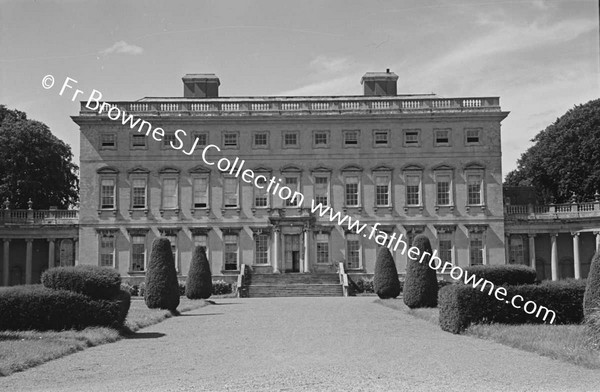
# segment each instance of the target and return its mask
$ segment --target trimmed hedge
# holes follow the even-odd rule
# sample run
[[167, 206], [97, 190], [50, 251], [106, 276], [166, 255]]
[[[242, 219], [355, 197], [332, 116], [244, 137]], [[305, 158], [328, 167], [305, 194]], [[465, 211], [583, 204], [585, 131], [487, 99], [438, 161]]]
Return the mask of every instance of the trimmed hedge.
[[[493, 291], [491, 296], [484, 292], [463, 284], [453, 284], [442, 288], [439, 293], [438, 305], [439, 309], [439, 323], [443, 330], [454, 333], [460, 333], [472, 323], [504, 323], [508, 324], [543, 323], [552, 321], [552, 313], [548, 314], [547, 321], [542, 320], [547, 312], [539, 308], [543, 306], [555, 312], [554, 324], [580, 324], [583, 319], [583, 308], [582, 304], [585, 287], [585, 281], [571, 279], [562, 281], [548, 281], [538, 285], [530, 285], [510, 286], [504, 287], [507, 291], [506, 299], [510, 300], [516, 295], [520, 295], [524, 298], [516, 303], [522, 308], [516, 310], [512, 305], [496, 299]], [[539, 307], [533, 315], [526, 314], [523, 307], [527, 301], [534, 301]], [[539, 318], [534, 315], [539, 314]]]
[[41, 280], [43, 285], [49, 289], [60, 290], [67, 290], [86, 295], [94, 299], [111, 299], [119, 295], [121, 283], [121, 279], [119, 274], [115, 269], [90, 265], [81, 265], [73, 267], [57, 267], [46, 270], [42, 275]]
[[468, 275], [476, 275], [478, 281], [481, 278], [497, 285], [512, 285], [535, 284], [537, 275], [535, 269], [524, 265], [476, 265], [472, 266], [466, 267], [463, 269], [470, 274]]
[[120, 291], [114, 300], [94, 299], [80, 293], [66, 290], [53, 290], [40, 285], [29, 285], [0, 288], [0, 330], [48, 330], [81, 329], [91, 326], [122, 327], [130, 306], [130, 294], [125, 291]]
[[153, 241], [150, 259], [146, 275], [144, 296], [146, 305], [150, 308], [157, 308], [175, 311], [180, 302], [180, 292], [178, 279], [170, 243], [169, 239], [160, 236]]
[[590, 315], [597, 310], [600, 306], [600, 253], [596, 253], [592, 259], [590, 267], [590, 271], [588, 275], [587, 280], [586, 288], [584, 298], [584, 313], [586, 316]]
[[375, 267], [373, 283], [374, 291], [381, 299], [396, 298], [400, 293], [400, 285], [397, 271], [393, 257], [387, 247], [381, 247], [378, 253]]
[[[403, 299], [405, 304], [410, 308], [436, 307], [438, 298], [438, 284], [436, 271], [429, 266], [430, 257], [432, 250], [430, 242], [426, 235], [418, 234], [413, 241], [412, 247], [418, 248], [420, 252], [417, 260], [408, 259], [403, 292]], [[422, 257], [427, 252], [429, 256]], [[423, 262], [419, 262], [422, 258]]]
[[212, 293], [212, 276], [209, 263], [207, 259], [205, 247], [201, 246], [197, 246], [194, 250], [187, 278], [185, 286], [185, 294], [188, 299], [206, 299], [210, 297]]

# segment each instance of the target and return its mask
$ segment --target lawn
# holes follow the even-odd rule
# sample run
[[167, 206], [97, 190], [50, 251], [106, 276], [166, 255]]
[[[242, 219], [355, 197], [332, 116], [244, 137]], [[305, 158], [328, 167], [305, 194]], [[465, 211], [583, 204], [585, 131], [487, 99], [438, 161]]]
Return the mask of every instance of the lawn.
[[[600, 369], [600, 351], [594, 348], [589, 343], [585, 334], [585, 326], [579, 325], [523, 324], [519, 325], [496, 324], [477, 324], [469, 327], [463, 334], [494, 341], [509, 346], [559, 360], [594, 369]], [[432, 323], [439, 327], [438, 317], [439, 313], [437, 308], [409, 309], [401, 299], [393, 299], [383, 300], [377, 299], [375, 302], [390, 308], [404, 312]]]
[[[89, 327], [81, 331], [71, 330], [57, 332], [53, 331], [40, 332], [36, 331], [0, 331], [0, 376], [5, 376], [84, 349], [90, 347], [112, 342], [130, 336], [140, 329], [160, 322], [172, 316], [170, 311], [147, 308], [142, 298], [134, 297], [123, 330], [118, 330], [105, 327]], [[183, 312], [205, 306], [210, 302], [202, 300], [192, 300], [182, 297], [178, 311]]]

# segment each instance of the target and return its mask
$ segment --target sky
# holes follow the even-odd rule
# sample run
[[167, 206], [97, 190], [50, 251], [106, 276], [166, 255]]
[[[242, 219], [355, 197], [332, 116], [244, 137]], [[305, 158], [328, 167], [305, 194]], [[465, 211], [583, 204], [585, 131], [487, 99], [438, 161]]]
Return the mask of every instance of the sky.
[[[0, 0], [0, 104], [26, 112], [29, 117], [46, 123], [55, 135], [72, 146], [76, 163], [79, 159], [79, 127], [69, 118], [79, 112], [78, 98], [72, 103], [70, 94], [58, 95], [66, 76], [76, 80], [76, 86], [88, 96], [92, 89], [101, 91], [105, 100], [135, 100], [146, 96], [165, 97], [184, 95], [181, 78], [186, 73], [215, 73], [221, 80], [219, 96], [334, 95], [362, 95], [360, 79], [365, 72], [389, 69], [398, 75], [398, 94], [434, 93], [442, 97], [500, 97], [501, 109], [511, 112], [502, 123], [503, 175], [516, 168], [518, 157], [529, 147], [534, 136], [574, 106], [600, 97], [598, 0], [471, 0], [259, 1], [166, 1]], [[44, 89], [41, 82], [45, 75], [54, 75], [54, 88]]]

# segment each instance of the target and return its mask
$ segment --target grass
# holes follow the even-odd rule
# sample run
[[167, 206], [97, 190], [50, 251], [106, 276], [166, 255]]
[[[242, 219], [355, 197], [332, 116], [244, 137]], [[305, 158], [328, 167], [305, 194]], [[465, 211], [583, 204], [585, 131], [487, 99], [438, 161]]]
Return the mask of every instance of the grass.
[[[522, 324], [518, 325], [498, 324], [476, 324], [470, 326], [463, 334], [489, 340], [515, 348], [592, 369], [600, 369], [600, 350], [594, 348], [587, 337], [584, 325]], [[390, 308], [401, 311], [439, 326], [439, 312], [437, 308], [410, 309], [400, 299], [378, 300], [374, 301]]]
[[[174, 315], [169, 310], [148, 309], [142, 298], [134, 297], [123, 329], [119, 330], [105, 327], [89, 327], [80, 331], [73, 330], [59, 331], [0, 331], [0, 376], [6, 376], [16, 372], [21, 371], [84, 349], [90, 347], [113, 342], [130, 336], [140, 329], [160, 322]], [[209, 302], [202, 300], [192, 300], [182, 297], [178, 311], [183, 312], [206, 306]]]

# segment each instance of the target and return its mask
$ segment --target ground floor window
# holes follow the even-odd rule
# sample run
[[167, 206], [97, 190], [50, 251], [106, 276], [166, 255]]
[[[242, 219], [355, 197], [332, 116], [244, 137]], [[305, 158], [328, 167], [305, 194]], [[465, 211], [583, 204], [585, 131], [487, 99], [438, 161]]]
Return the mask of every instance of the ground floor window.
[[254, 240], [255, 238], [255, 264], [268, 264], [268, 242], [269, 236], [266, 234], [256, 234]]
[[115, 267], [115, 238], [114, 234], [110, 233], [102, 233], [100, 236], [100, 266], [105, 267]]
[[360, 268], [360, 242], [358, 234], [347, 234], [347, 247], [346, 251], [347, 251], [346, 259], [348, 269], [356, 269]]
[[470, 265], [475, 265], [484, 264], [484, 252], [483, 237], [483, 233], [470, 233], [469, 247], [470, 261]]
[[131, 262], [130, 271], [145, 271], [146, 251], [146, 247], [145, 243], [146, 237], [145, 235], [131, 235]]
[[225, 270], [238, 270], [238, 235], [224, 235], [224, 266]]
[[510, 236], [510, 258], [509, 263], [514, 264], [525, 264], [525, 256], [524, 241], [522, 235]]
[[316, 239], [317, 260], [316, 260], [318, 264], [329, 264], [329, 234], [317, 234]]
[[442, 261], [443, 263], [447, 262], [454, 263], [453, 256], [453, 248], [452, 233], [440, 233], [438, 239], [439, 243], [438, 248], [438, 256]]
[[203, 234], [195, 234], [197, 235], [193, 235], [193, 237], [194, 247], [199, 246], [201, 246], [205, 248], [207, 254], [208, 256], [208, 240], [207, 235]]

